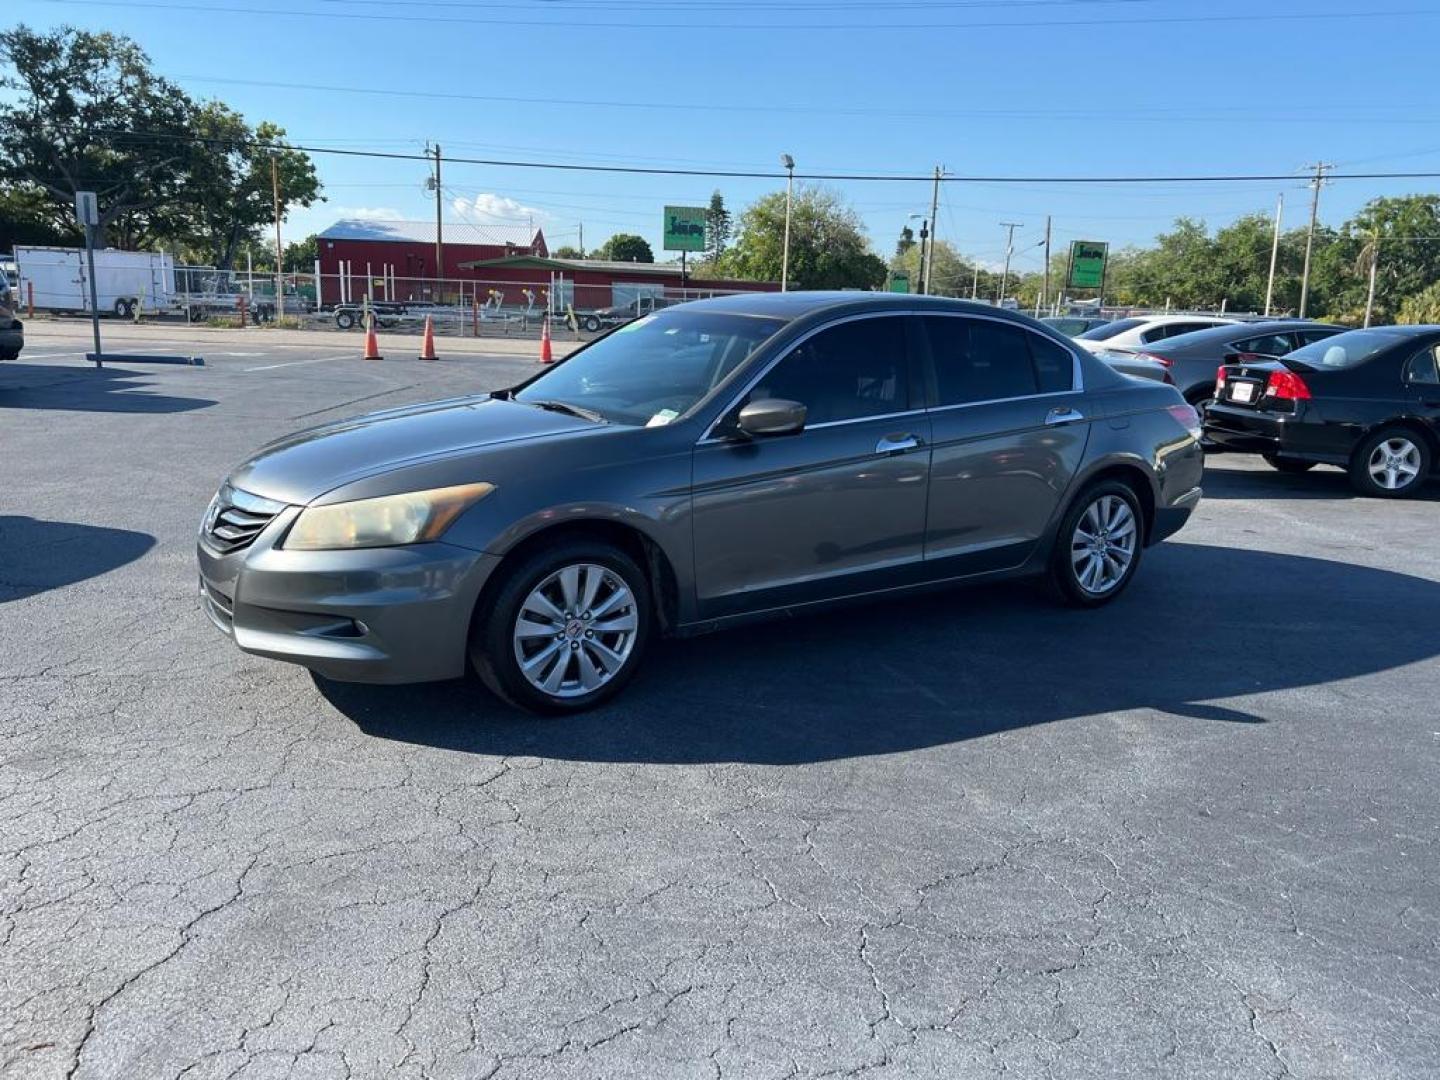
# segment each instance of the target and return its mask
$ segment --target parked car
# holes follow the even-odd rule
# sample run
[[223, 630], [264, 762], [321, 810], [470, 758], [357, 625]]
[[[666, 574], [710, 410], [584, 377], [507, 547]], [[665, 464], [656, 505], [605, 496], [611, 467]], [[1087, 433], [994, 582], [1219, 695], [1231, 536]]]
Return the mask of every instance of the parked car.
[[659, 634], [687, 634], [849, 599], [1001, 577], [1048, 576], [1063, 599], [1086, 608], [1114, 600], [1133, 579], [1144, 549], [1180, 529], [1202, 496], [1198, 416], [1172, 387], [1126, 379], [1030, 318], [967, 302], [890, 294], [798, 292], [733, 296], [681, 305], [596, 341], [511, 389], [353, 418], [289, 436], [262, 449], [230, 474], [204, 515], [198, 542], [202, 605], [213, 622], [247, 652], [301, 664], [336, 680], [403, 682], [459, 677], [470, 663], [496, 694], [531, 711], [568, 712], [593, 706], [619, 691], [634, 675], [649, 640]]
[[6, 278], [0, 276], [0, 361], [12, 361], [18, 358], [24, 346], [23, 323], [17, 318], [18, 300], [12, 286]]
[[1399, 498], [1416, 494], [1430, 475], [1440, 453], [1440, 326], [1403, 326], [1349, 331], [1309, 345], [1280, 358], [1229, 363], [1219, 368], [1214, 399], [1205, 423], [1206, 434], [1222, 449], [1261, 454], [1272, 466], [1285, 472], [1302, 473], [1319, 464], [1338, 465], [1348, 470], [1353, 486], [1364, 495]]
[[1138, 316], [1116, 320], [1079, 335], [1075, 340], [1080, 346], [1094, 353], [1104, 349], [1127, 349], [1140, 348], [1173, 337], [1214, 326], [1235, 323], [1234, 319], [1222, 317], [1179, 315], [1164, 316]]
[[1166, 338], [1157, 345], [1129, 348], [1108, 347], [1097, 354], [1114, 365], [1140, 358], [1149, 359], [1166, 369], [1187, 400], [1203, 413], [1213, 396], [1217, 368], [1222, 364], [1284, 355], [1304, 346], [1343, 333], [1345, 328], [1322, 323], [1293, 320], [1272, 320], [1260, 322], [1225, 324]]
[[1168, 367], [1157, 359], [1136, 353], [1113, 351], [1106, 351], [1095, 354], [1113, 369], [1128, 376], [1174, 385], [1174, 380]]
[[1108, 324], [1114, 320], [1102, 317], [1070, 316], [1052, 316], [1043, 318], [1039, 321], [1060, 333], [1072, 338]]

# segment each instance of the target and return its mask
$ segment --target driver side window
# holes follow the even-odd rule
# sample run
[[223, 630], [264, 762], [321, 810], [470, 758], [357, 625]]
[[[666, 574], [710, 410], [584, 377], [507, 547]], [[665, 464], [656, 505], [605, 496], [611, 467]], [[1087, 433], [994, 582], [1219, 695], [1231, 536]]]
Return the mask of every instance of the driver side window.
[[797, 401], [807, 407], [806, 426], [908, 411], [911, 407], [904, 317], [868, 317], [824, 329], [800, 344], [764, 376], [748, 396], [748, 400], [777, 399]]

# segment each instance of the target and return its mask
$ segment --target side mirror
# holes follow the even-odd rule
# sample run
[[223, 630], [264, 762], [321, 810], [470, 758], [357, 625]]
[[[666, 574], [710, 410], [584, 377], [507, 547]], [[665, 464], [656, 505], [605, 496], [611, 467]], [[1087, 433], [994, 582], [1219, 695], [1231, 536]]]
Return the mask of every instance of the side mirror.
[[738, 416], [738, 428], [743, 434], [754, 437], [787, 435], [796, 434], [803, 430], [807, 414], [807, 407], [801, 403], [779, 399], [764, 399], [750, 402], [742, 408]]

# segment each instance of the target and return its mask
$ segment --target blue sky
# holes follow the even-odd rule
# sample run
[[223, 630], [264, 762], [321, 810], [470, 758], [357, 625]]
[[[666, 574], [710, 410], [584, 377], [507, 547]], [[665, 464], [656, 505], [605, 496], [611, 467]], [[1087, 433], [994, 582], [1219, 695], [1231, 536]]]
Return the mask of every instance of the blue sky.
[[[1078, 238], [1145, 243], [1180, 213], [1221, 223], [1250, 210], [1270, 211], [1284, 190], [1287, 225], [1302, 223], [1307, 195], [1297, 170], [1318, 159], [1355, 171], [1440, 170], [1440, 81], [1433, 78], [1440, 14], [1437, 0], [1249, 0], [768, 0], [139, 0], [33, 0], [22, 6], [25, 23], [117, 30], [138, 39], [160, 70], [197, 95], [220, 97], [249, 117], [280, 122], [296, 143], [417, 153], [432, 139], [453, 156], [775, 170], [781, 151], [793, 154], [799, 170], [927, 173], [937, 164], [967, 175], [1298, 173], [1295, 183], [1171, 184], [1146, 187], [952, 184], [943, 189], [939, 234], [968, 254], [994, 263], [1004, 250], [1000, 221], [1017, 221], [1017, 267], [1038, 267], [1045, 214], [1054, 214], [1057, 246]], [[448, 221], [515, 221], [534, 215], [554, 244], [573, 243], [581, 220], [591, 248], [616, 231], [640, 232], [658, 246], [662, 204], [703, 204], [718, 186], [736, 211], [781, 181], [606, 175], [454, 164], [444, 168]], [[423, 219], [433, 214], [424, 164], [326, 156], [317, 158], [328, 201], [292, 215], [286, 233], [298, 237], [343, 216], [372, 215]], [[862, 214], [878, 252], [888, 255], [908, 214], [928, 211], [928, 183], [833, 183]], [[1339, 181], [1324, 191], [1321, 219], [1337, 223], [1374, 195], [1440, 189], [1440, 181]]]

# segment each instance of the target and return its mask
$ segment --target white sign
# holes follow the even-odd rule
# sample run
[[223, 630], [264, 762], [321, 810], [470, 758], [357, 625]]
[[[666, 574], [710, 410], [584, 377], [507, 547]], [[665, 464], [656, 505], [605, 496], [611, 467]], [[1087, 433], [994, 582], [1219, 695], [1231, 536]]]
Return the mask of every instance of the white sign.
[[86, 226], [95, 226], [99, 224], [98, 202], [96, 192], [80, 191], [75, 194], [75, 204], [77, 223]]

